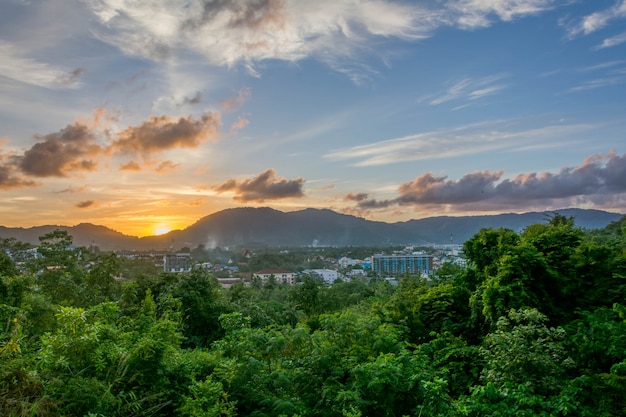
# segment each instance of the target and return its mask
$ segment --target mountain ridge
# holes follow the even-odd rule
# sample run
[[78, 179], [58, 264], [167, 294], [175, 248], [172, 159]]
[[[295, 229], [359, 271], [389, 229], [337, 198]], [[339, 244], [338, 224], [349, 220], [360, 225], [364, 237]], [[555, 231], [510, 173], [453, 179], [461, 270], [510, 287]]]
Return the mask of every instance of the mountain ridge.
[[77, 246], [95, 245], [104, 250], [177, 250], [183, 247], [195, 247], [201, 244], [206, 247], [227, 246], [368, 246], [437, 244], [450, 243], [462, 243], [484, 227], [505, 227], [519, 232], [530, 224], [546, 221], [555, 213], [574, 218], [576, 225], [588, 229], [602, 228], [612, 222], [620, 219], [623, 214], [591, 209], [563, 209], [551, 211], [468, 216], [438, 216], [392, 223], [373, 221], [347, 214], [338, 213], [328, 209], [315, 209], [311, 208], [290, 212], [284, 212], [267, 207], [242, 207], [226, 209], [203, 217], [184, 229], [171, 231], [163, 235], [140, 237], [126, 235], [104, 226], [87, 223], [70, 226], [47, 225], [28, 228], [0, 226], [0, 238], [13, 238], [26, 243], [38, 245], [38, 237], [57, 229], [66, 231], [72, 235]]

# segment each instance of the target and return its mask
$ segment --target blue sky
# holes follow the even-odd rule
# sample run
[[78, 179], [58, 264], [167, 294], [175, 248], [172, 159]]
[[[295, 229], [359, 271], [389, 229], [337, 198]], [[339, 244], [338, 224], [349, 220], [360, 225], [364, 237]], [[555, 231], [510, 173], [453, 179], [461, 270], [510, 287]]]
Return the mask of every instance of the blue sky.
[[96, 223], [133, 235], [147, 235], [187, 226], [204, 216], [229, 207], [269, 206], [286, 212], [313, 206], [387, 222], [442, 215], [492, 214], [578, 207], [624, 212], [626, 193], [626, 0], [431, 0], [423, 1], [259, 0], [255, 1], [195, 0], [4, 0], [0, 6], [0, 211], [3, 226]]

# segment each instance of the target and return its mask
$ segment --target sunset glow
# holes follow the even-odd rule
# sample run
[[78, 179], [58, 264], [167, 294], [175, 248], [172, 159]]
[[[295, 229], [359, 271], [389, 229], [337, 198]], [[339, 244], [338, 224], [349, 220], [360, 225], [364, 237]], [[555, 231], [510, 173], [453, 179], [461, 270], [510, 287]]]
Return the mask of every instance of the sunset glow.
[[154, 227], [154, 235], [162, 235], [167, 233], [171, 231], [172, 229], [169, 225], [159, 224]]
[[553, 210], [572, 206], [622, 212], [626, 206], [626, 99], [626, 0], [602, 2], [558, 2], [553, 0], [445, 1], [414, 2], [387, 0], [337, 0], [268, 2], [176, 0], [168, 2], [121, 2], [109, 0], [50, 0], [45, 2], [5, 1], [0, 20], [0, 226], [27, 227], [50, 224], [69, 225], [85, 222], [103, 225], [126, 234], [144, 236], [187, 227], [203, 217], [227, 208], [268, 206], [284, 212], [319, 207], [380, 221], [392, 222], [441, 215], [464, 215]]

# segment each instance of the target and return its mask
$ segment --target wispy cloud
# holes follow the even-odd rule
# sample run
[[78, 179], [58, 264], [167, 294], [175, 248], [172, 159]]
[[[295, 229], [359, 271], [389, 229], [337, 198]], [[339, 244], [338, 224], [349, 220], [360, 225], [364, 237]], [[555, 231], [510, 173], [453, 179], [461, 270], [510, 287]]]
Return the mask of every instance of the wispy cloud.
[[578, 85], [569, 89], [569, 92], [579, 92], [626, 83], [626, 72], [623, 66], [625, 60], [616, 60], [604, 62], [590, 66], [579, 68], [577, 72], [592, 72], [601, 73], [594, 78], [586, 80]]
[[604, 41], [593, 49], [597, 49], [595, 50], [603, 49], [616, 46], [626, 42], [626, 32], [623, 32], [623, 33], [604, 39]]
[[579, 35], [587, 35], [604, 28], [613, 20], [621, 19], [626, 17], [626, 0], [620, 0], [613, 6], [609, 8], [589, 14], [578, 20], [572, 23], [568, 24], [568, 33], [570, 37], [575, 37]]
[[294, 62], [307, 58], [316, 58], [359, 84], [376, 75], [377, 71], [361, 58], [371, 56], [383, 57], [384, 48], [372, 46], [391, 38], [412, 41], [431, 37], [438, 27], [449, 26], [470, 29], [487, 27], [499, 20], [508, 21], [551, 9], [558, 4], [558, 0], [531, 0], [521, 1], [499, 0], [471, 0], [436, 2], [396, 2], [384, 0], [372, 0], [359, 2], [340, 0], [320, 0], [313, 2], [289, 0], [266, 0], [254, 2], [241, 0], [225, 1], [174, 0], [163, 3], [110, 0], [85, 0], [101, 25], [94, 30], [99, 39], [116, 46], [126, 53], [158, 61], [170, 60], [184, 51], [192, 51], [214, 65], [230, 67], [241, 65], [253, 76], [260, 77], [259, 63], [270, 59]]
[[462, 0], [454, 2], [450, 1], [445, 4], [455, 24], [463, 28], [472, 29], [486, 27], [490, 26], [494, 21], [496, 16], [499, 20], [506, 21], [510, 21], [516, 18], [539, 13], [553, 8], [560, 3], [556, 0], [528, 0], [522, 1], [500, 0]]
[[385, 140], [370, 144], [335, 150], [324, 156], [332, 160], [356, 160], [355, 166], [369, 166], [391, 164], [419, 160], [452, 157], [496, 150], [515, 149], [537, 143], [544, 143], [548, 138], [555, 143], [554, 139], [592, 128], [594, 126], [581, 124], [563, 125], [554, 125], [531, 129], [513, 129], [506, 121], [497, 121], [473, 124], [451, 129], [444, 129]]
[[268, 0], [258, 2], [238, 1], [209, 2], [177, 0], [164, 3], [122, 2], [111, 0], [86, 0], [102, 24], [97, 36], [129, 53], [157, 60], [167, 59], [181, 50], [191, 50], [201, 55], [211, 63], [230, 67], [241, 63], [252, 74], [259, 75], [255, 64], [266, 59], [277, 59], [293, 62], [313, 55], [325, 61], [331, 61], [339, 55], [355, 55], [358, 51], [367, 52], [371, 37], [392, 37], [404, 39], [414, 39], [426, 36], [433, 29], [432, 12], [413, 6], [376, 0], [360, 3], [341, 1], [296, 2], [292, 1]]
[[464, 101], [466, 102], [476, 100], [494, 94], [506, 88], [506, 84], [500, 82], [507, 75], [499, 74], [474, 79], [470, 78], [465, 78], [455, 82], [444, 91], [427, 97], [423, 97], [420, 101], [426, 99], [432, 105], [438, 105], [452, 101]]
[[603, 62], [589, 66], [584, 67], [576, 69], [580, 72], [591, 72], [605, 69], [614, 67], [620, 65], [624, 63], [624, 60], [613, 60], [615, 61], [611, 61]]
[[66, 88], [76, 88], [80, 87], [79, 77], [83, 74], [84, 70], [80, 68], [72, 69], [68, 69], [48, 64], [26, 56], [14, 46], [5, 42], [0, 42], [0, 55], [2, 58], [0, 61], [0, 75], [24, 83], [41, 87], [57, 89]]
[[573, 87], [568, 90], [571, 92], [579, 92], [584, 91], [616, 85], [626, 83], [626, 75], [614, 75], [616, 76], [611, 76], [589, 80], [577, 86]]

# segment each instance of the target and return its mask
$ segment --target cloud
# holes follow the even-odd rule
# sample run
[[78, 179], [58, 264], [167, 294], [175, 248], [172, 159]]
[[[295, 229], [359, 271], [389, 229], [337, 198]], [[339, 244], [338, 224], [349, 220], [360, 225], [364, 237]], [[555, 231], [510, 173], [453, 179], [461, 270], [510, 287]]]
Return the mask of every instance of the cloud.
[[289, 180], [275, 176], [276, 173], [274, 169], [268, 169], [254, 178], [248, 179], [242, 181], [231, 179], [218, 186], [213, 188], [217, 193], [230, 192], [235, 194], [234, 201], [247, 202], [251, 201], [258, 202], [262, 202], [266, 200], [274, 200], [288, 198], [298, 198], [304, 196], [303, 189], [304, 179], [300, 178]]
[[85, 201], [81, 201], [74, 206], [81, 209], [90, 207], [94, 205], [95, 203], [95, 201], [91, 200], [87, 200]]
[[531, 129], [527, 128], [516, 130], [511, 126], [512, 122], [508, 121], [497, 121], [472, 124], [449, 129], [443, 129], [415, 134], [332, 151], [326, 154], [325, 158], [333, 160], [358, 160], [354, 165], [359, 167], [393, 164], [410, 161], [438, 158], [454, 157], [496, 150], [516, 150], [536, 144], [558, 146], [563, 145], [555, 139], [562, 137], [567, 137], [591, 129], [591, 125], [555, 125]]
[[469, 101], [476, 100], [486, 96], [494, 94], [502, 90], [508, 86], [504, 84], [495, 84], [506, 76], [500, 74], [484, 77], [477, 79], [465, 78], [455, 83], [444, 92], [435, 95], [435, 97], [430, 99], [429, 103], [432, 105], [438, 105], [450, 101], [464, 100]]
[[220, 100], [220, 107], [223, 111], [228, 112], [233, 112], [241, 108], [246, 101], [248, 101], [251, 96], [251, 90], [248, 88], [244, 88], [239, 91], [236, 97], [225, 98]]
[[526, 0], [522, 1], [512, 0], [461, 0], [445, 2], [448, 10], [455, 25], [465, 29], [471, 29], [487, 27], [491, 25], [494, 21], [493, 16], [497, 16], [501, 21], [511, 21], [516, 18], [539, 13], [554, 8], [558, 1], [556, 0]]
[[135, 161], [129, 161], [129, 162], [121, 166], [120, 166], [119, 170], [122, 171], [141, 171], [141, 166]]
[[155, 169], [156, 172], [160, 174], [168, 173], [176, 169], [180, 164], [176, 164], [171, 161], [167, 160], [169, 161], [161, 161]]
[[239, 117], [237, 121], [232, 124], [230, 129], [231, 133], [233, 133], [238, 131], [244, 128], [250, 123], [248, 119], [241, 117]]
[[17, 81], [36, 86], [55, 89], [64, 88], [77, 88], [81, 85], [78, 80], [84, 71], [82, 68], [70, 70], [45, 63], [26, 57], [14, 46], [5, 42], [0, 42], [0, 55], [2, 58], [0, 61], [0, 75]]
[[[88, 118], [80, 119], [57, 132], [44, 135], [34, 135], [36, 143], [20, 154], [4, 155], [0, 154], [0, 188], [7, 189], [41, 185], [27, 177], [66, 177], [75, 172], [94, 172], [98, 167], [98, 161], [113, 154], [128, 153], [141, 155], [150, 166], [157, 164], [155, 170], [159, 173], [165, 173], [175, 169], [178, 165], [170, 161], [151, 161], [147, 158], [156, 153], [178, 148], [193, 148], [199, 146], [204, 140], [217, 137], [220, 118], [218, 113], [206, 113], [196, 120], [190, 116], [176, 119], [165, 116], [152, 116], [138, 126], [131, 126], [117, 133], [110, 131], [110, 122], [118, 120], [113, 116], [109, 116], [103, 109], [96, 109]], [[139, 171], [143, 169], [136, 161], [132, 160], [119, 167], [119, 171]]]
[[93, 131], [86, 125], [77, 122], [67, 126], [58, 132], [42, 136], [36, 135], [35, 138], [40, 141], [24, 152], [23, 156], [18, 157], [18, 166], [25, 174], [37, 177], [65, 177], [69, 172], [78, 171], [94, 171], [98, 165], [91, 158], [101, 155], [104, 151], [103, 147], [99, 144]]
[[482, 209], [488, 205], [492, 207], [518, 209], [540, 202], [545, 205], [551, 202], [569, 200], [570, 204], [577, 200], [601, 200], [612, 199], [626, 192], [626, 155], [618, 155], [613, 150], [606, 155], [598, 154], [587, 157], [579, 167], [564, 167], [557, 173], [546, 172], [521, 174], [509, 179], [503, 179], [504, 172], [479, 171], [467, 174], [457, 180], [434, 176], [430, 173], [420, 175], [414, 180], [401, 184], [398, 188], [398, 196], [390, 200], [381, 200], [369, 199], [366, 194], [357, 194], [360, 198], [353, 198], [357, 203], [356, 209], [386, 208], [393, 205], [418, 207], [423, 206], [446, 205], [462, 207], [466, 210]]
[[191, 97], [184, 97], [183, 100], [182, 104], [185, 105], [193, 105], [201, 103], [202, 99], [202, 95], [200, 91], [197, 91], [195, 95]]
[[70, 185], [70, 186], [64, 189], [57, 191], [52, 191], [57, 194], [70, 193], [82, 192], [88, 188], [87, 185], [81, 186], [82, 187], [77, 187]]
[[208, 139], [217, 137], [220, 123], [220, 114], [207, 112], [197, 120], [190, 116], [174, 119], [168, 116], [152, 116], [140, 125], [129, 127], [117, 134], [112, 146], [112, 150], [123, 153], [134, 153], [146, 156], [171, 149], [178, 148], [195, 148]]
[[479, 201], [485, 198], [485, 193], [490, 196], [493, 191], [493, 184], [500, 179], [502, 172], [494, 172], [483, 171], [464, 175], [459, 181], [449, 180], [445, 177], [435, 177], [429, 173], [419, 176], [413, 181], [402, 184], [398, 190], [400, 195], [396, 200], [399, 205], [421, 204], [440, 204], [461, 203]]
[[229, 67], [241, 66], [254, 76], [259, 77], [259, 63], [266, 60], [277, 60], [293, 62], [308, 58], [315, 58], [357, 80], [370, 71], [369, 66], [359, 63], [359, 57], [379, 54], [384, 49], [372, 47], [373, 42], [394, 38], [413, 40], [428, 37], [437, 26], [448, 24], [441, 9], [431, 10], [415, 4], [374, 0], [360, 2], [350, 1], [324, 0], [305, 2], [291, 0], [227, 1], [173, 0], [167, 3], [125, 2], [114, 0], [85, 0], [101, 25], [93, 30], [98, 38], [121, 49], [125, 53], [157, 61], [170, 60], [186, 51], [191, 51], [213, 65]]
[[0, 189], [6, 190], [15, 189], [38, 186], [39, 185], [37, 182], [27, 179], [21, 177], [16, 175], [14, 165], [11, 163], [0, 163]]
[[605, 39], [604, 40], [601, 44], [594, 48], [595, 49], [597, 50], [611, 47], [619, 45], [625, 42], [626, 42], [626, 32], [622, 33]]
[[587, 15], [574, 23], [569, 25], [568, 31], [569, 37], [574, 37], [580, 35], [587, 35], [601, 29], [605, 28], [613, 20], [626, 17], [626, 0], [620, 0], [613, 7]]
[[357, 194], [351, 193], [349, 193], [344, 196], [344, 201], [356, 201], [358, 202], [363, 201], [368, 199], [368, 194], [366, 193], [355, 193]]
[[83, 0], [94, 15], [99, 25], [92, 28], [94, 34], [101, 40], [118, 48], [127, 54], [158, 61], [173, 61], [183, 56], [198, 56], [210, 64], [232, 68], [238, 66], [245, 68], [251, 76], [261, 77], [262, 61], [273, 60], [292, 62], [313, 58], [323, 62], [334, 70], [344, 74], [358, 84], [366, 82], [378, 73], [366, 59], [373, 56], [386, 63], [389, 51], [381, 45], [389, 38], [412, 41], [428, 38], [440, 27], [451, 26], [469, 30], [487, 27], [500, 20], [508, 21], [549, 10], [560, 4], [561, 0], [447, 0], [423, 2], [404, 2], [384, 0], [319, 0], [307, 2], [296, 0], [173, 0], [166, 2], [152, 2], [109, 0]]
[[577, 92], [586, 91], [594, 89], [606, 87], [614, 85], [618, 85], [626, 82], [626, 75], [614, 75], [602, 78], [598, 78], [589, 80], [577, 86], [573, 87], [568, 90], [570, 92]]

